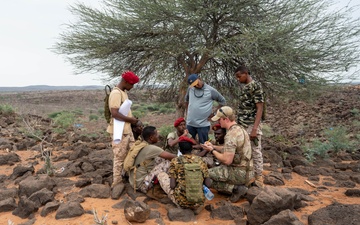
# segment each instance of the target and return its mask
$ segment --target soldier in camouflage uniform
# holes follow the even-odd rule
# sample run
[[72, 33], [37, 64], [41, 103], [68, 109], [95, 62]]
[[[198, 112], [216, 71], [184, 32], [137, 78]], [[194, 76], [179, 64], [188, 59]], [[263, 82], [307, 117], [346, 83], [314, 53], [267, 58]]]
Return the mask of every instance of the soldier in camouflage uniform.
[[[207, 165], [205, 163], [202, 158], [191, 153], [192, 151], [192, 143], [185, 141], [180, 141], [179, 145], [182, 155], [175, 158], [171, 160], [168, 174], [164, 173], [159, 174], [158, 177], [160, 177], [159, 181], [162, 188], [168, 195], [171, 200], [178, 206], [185, 208], [193, 209], [195, 214], [198, 214], [203, 208], [205, 200], [204, 193], [202, 196], [202, 201], [197, 203], [192, 203], [187, 200], [186, 195], [186, 187], [185, 176], [184, 163], [197, 163], [200, 165], [200, 169], [202, 173], [202, 177], [198, 179], [202, 179], [204, 184], [209, 187], [211, 185], [211, 181], [209, 177]], [[169, 179], [164, 183], [164, 177]]]
[[126, 156], [129, 150], [135, 141], [131, 128], [131, 124], [136, 124], [139, 120], [132, 116], [131, 109], [127, 116], [119, 112], [119, 109], [124, 102], [124, 101], [128, 99], [127, 91], [131, 90], [135, 84], [139, 82], [139, 78], [132, 71], [127, 71], [122, 74], [122, 78], [116, 87], [114, 87], [109, 96], [109, 107], [111, 114], [111, 120], [107, 128], [107, 132], [109, 133], [112, 138], [114, 130], [114, 119], [125, 122], [122, 137], [120, 142], [112, 141], [112, 148], [114, 157], [113, 162], [113, 179], [112, 188], [117, 184], [122, 183], [122, 177], [125, 173], [123, 175], [123, 163]]
[[262, 135], [261, 126], [261, 121], [263, 113], [264, 107], [265, 98], [264, 93], [262, 87], [260, 83], [253, 80], [248, 69], [244, 66], [239, 66], [235, 71], [235, 76], [237, 80], [241, 83], [245, 84], [239, 97], [238, 118], [237, 123], [245, 127], [247, 131], [250, 136], [252, 148], [254, 164], [255, 180], [254, 184], [260, 187], [264, 187], [262, 174], [263, 168], [263, 158], [261, 150], [262, 149], [261, 142]]
[[254, 180], [252, 153], [250, 140], [249, 136], [245, 130], [235, 122], [236, 115], [233, 109], [227, 106], [222, 106], [217, 112], [215, 116], [211, 118], [214, 122], [218, 120], [222, 128], [226, 128], [227, 132], [226, 131], [225, 141], [222, 153], [215, 150], [213, 145], [210, 143], [205, 143], [202, 147], [212, 153], [222, 164], [219, 166], [208, 169], [210, 177], [213, 181], [212, 187], [220, 192], [232, 194], [230, 198], [230, 202], [236, 202], [247, 193], [247, 188]]

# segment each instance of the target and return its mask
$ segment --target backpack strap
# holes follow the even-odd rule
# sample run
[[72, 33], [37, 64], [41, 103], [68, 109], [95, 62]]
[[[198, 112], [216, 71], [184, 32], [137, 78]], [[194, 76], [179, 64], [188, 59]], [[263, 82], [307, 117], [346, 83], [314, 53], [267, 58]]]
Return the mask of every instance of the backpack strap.
[[112, 89], [111, 88], [109, 85], [105, 85], [105, 86], [104, 90], [106, 95], [109, 95], [110, 94]]

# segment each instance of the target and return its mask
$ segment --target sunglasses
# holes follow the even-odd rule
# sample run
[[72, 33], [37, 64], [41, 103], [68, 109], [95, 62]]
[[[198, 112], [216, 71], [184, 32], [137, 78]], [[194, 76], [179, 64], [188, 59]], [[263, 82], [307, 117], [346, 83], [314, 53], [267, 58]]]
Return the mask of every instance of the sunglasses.
[[221, 107], [219, 110], [219, 112], [220, 112], [226, 117], [228, 117], [222, 109]]

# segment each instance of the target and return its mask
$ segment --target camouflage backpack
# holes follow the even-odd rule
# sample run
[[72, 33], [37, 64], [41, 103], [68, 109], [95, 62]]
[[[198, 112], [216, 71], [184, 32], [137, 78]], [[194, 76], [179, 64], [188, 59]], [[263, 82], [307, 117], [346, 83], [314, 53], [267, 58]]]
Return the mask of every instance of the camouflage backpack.
[[188, 202], [193, 203], [202, 203], [204, 199], [203, 186], [203, 177], [199, 162], [195, 160], [194, 162], [190, 163], [184, 158], [186, 157], [181, 157], [181, 162], [184, 166], [185, 181], [186, 187], [186, 198]]
[[109, 122], [110, 124], [111, 117], [111, 113], [109, 107], [109, 96], [111, 92], [112, 88], [108, 85], [105, 86], [105, 90], [104, 107], [104, 116], [108, 124]]

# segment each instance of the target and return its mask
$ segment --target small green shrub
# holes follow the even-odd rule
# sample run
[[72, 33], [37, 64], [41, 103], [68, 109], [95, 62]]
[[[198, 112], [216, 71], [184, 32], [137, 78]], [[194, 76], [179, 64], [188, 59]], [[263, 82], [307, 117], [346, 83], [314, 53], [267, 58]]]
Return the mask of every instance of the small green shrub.
[[70, 112], [72, 113], [76, 116], [82, 116], [83, 115], [83, 111], [81, 109], [77, 109]]
[[57, 114], [55, 118], [53, 118], [55, 124], [62, 128], [66, 129], [70, 127], [74, 124], [75, 120], [75, 115], [73, 113], [64, 111], [59, 114]]
[[63, 134], [67, 131], [63, 128], [57, 127], [53, 129], [54, 132], [59, 134]]
[[269, 125], [265, 124], [262, 124], [262, 128], [261, 129], [264, 137], [271, 137], [274, 133], [272, 129]]
[[335, 127], [325, 131], [325, 136], [329, 143], [335, 153], [337, 153], [342, 150], [347, 150], [351, 148], [352, 147], [351, 144], [350, 140], [347, 136], [347, 129], [344, 127], [340, 127], [342, 126], [338, 127]]
[[145, 112], [140, 110], [135, 110], [137, 111], [132, 111], [133, 116], [137, 118], [142, 118], [145, 114]]
[[158, 111], [159, 107], [157, 104], [151, 104], [147, 106], [147, 109], [150, 111]]
[[43, 137], [43, 132], [40, 130], [35, 130], [37, 129], [31, 131], [31, 132], [27, 130], [25, 132], [24, 130], [24, 135], [25, 135], [30, 138], [36, 139], [37, 140], [41, 140], [40, 136], [41, 137]]
[[100, 118], [96, 115], [92, 114], [90, 114], [89, 117], [89, 121], [95, 120], [96, 121]]
[[14, 113], [14, 110], [12, 106], [11, 105], [3, 104], [5, 105], [0, 105], [0, 114], [2, 114], [6, 115]]
[[355, 116], [360, 116], [360, 110], [356, 108], [353, 109], [349, 111]]
[[350, 141], [349, 137], [347, 136], [347, 132], [346, 128], [342, 127], [333, 127], [335, 128], [331, 128], [328, 130], [324, 131], [324, 135], [325, 141], [320, 141], [319, 139], [315, 139], [311, 144], [310, 142], [310, 146], [304, 147], [305, 151], [304, 153], [308, 161], [312, 162], [315, 158], [317, 156], [323, 158], [327, 158], [331, 153], [335, 154], [341, 151], [351, 150], [354, 146], [354, 143]]
[[159, 131], [160, 136], [163, 137], [167, 137], [167, 136], [169, 133], [174, 131], [174, 127], [171, 125], [167, 125], [163, 126], [158, 129]]
[[104, 115], [104, 108], [100, 108], [99, 110], [98, 108], [98, 114], [100, 115]]
[[49, 118], [54, 119], [55, 118], [63, 112], [52, 112], [54, 113], [50, 113], [48, 116]]

